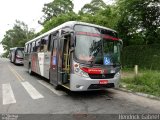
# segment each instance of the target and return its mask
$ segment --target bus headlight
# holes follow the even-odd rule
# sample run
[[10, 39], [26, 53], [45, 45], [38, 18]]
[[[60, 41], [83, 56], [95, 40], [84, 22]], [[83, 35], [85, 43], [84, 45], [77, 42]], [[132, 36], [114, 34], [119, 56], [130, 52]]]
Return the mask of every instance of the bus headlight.
[[89, 74], [81, 70], [80, 75], [84, 77], [90, 77], [87, 75]]
[[75, 72], [78, 73], [80, 70], [80, 68], [75, 68]]
[[75, 64], [74, 67], [74, 73], [80, 76], [85, 77], [89, 77], [88, 73], [85, 72], [79, 68], [79, 65]]

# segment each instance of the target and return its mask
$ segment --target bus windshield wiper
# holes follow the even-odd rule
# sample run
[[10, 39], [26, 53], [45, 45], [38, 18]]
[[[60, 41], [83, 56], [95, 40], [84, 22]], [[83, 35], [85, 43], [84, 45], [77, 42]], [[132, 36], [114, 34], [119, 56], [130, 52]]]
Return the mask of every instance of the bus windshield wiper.
[[90, 67], [93, 67], [94, 63], [95, 63], [94, 60], [90, 59], [92, 60], [87, 61], [90, 62]]

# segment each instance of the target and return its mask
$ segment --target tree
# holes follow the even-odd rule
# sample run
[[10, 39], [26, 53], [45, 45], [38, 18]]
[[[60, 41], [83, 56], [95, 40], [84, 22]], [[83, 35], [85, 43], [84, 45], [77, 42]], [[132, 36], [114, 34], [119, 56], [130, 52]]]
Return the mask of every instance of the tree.
[[106, 4], [102, 1], [104, 0], [92, 0], [91, 3], [87, 4], [84, 5], [81, 9], [79, 13], [80, 14], [88, 14], [95, 15], [97, 11], [98, 12], [100, 10], [105, 9], [106, 8]]
[[42, 10], [42, 11], [44, 14], [42, 22], [40, 19], [39, 23], [44, 25], [47, 21], [49, 21], [52, 17], [56, 17], [62, 14], [67, 14], [65, 13], [73, 12], [73, 5], [72, 0], [55, 0], [49, 3], [45, 4], [44, 5], [44, 6]]
[[134, 44], [147, 44], [160, 43], [160, 42], [157, 38], [160, 36], [157, 31], [158, 31], [160, 24], [160, 8], [158, 0], [118, 0], [117, 5], [118, 13], [121, 17], [120, 18], [117, 25], [117, 30], [120, 32], [121, 36], [125, 42], [125, 45]]
[[41, 34], [48, 31], [61, 24], [68, 21], [79, 21], [91, 23], [100, 25], [105, 26], [110, 28], [114, 28], [115, 25], [117, 20], [116, 18], [116, 14], [115, 16], [112, 16], [113, 12], [110, 6], [109, 5], [106, 9], [102, 10], [101, 10], [93, 16], [94, 15], [87, 14], [83, 14], [79, 15], [72, 12], [66, 14], [62, 14], [56, 17], [52, 17], [52, 19], [44, 24], [43, 27], [45, 28], [41, 31], [40, 35]]
[[25, 43], [26, 42], [34, 37], [35, 33], [34, 35], [34, 30], [32, 29], [33, 30], [29, 30], [27, 25], [23, 22], [16, 20], [16, 22], [13, 27], [13, 28], [7, 31], [6, 32], [4, 36], [4, 37], [1, 42], [3, 46], [4, 50], [6, 50], [6, 53], [8, 53], [9, 49], [12, 47], [24, 47]]
[[79, 16], [73, 12], [69, 12], [71, 13], [63, 14], [62, 14], [56, 17], [52, 17], [52, 19], [51, 20], [46, 22], [43, 26], [44, 27], [42, 31], [41, 30], [41, 34], [48, 31], [61, 24], [68, 21], [76, 21], [74, 20], [80, 21], [81, 17], [80, 19], [80, 16]]
[[118, 19], [117, 20], [117, 15], [115, 11], [115, 7], [110, 5], [104, 5], [106, 4], [102, 1], [93, 0], [92, 2], [91, 0], [91, 5], [95, 6], [96, 8], [97, 6], [97, 12], [94, 13], [94, 15], [90, 14], [86, 13], [88, 14], [77, 14], [73, 12], [69, 12], [65, 14], [61, 14], [57, 16], [52, 17], [52, 18], [43, 25], [44, 29], [39, 33], [41, 34], [61, 24], [68, 21], [79, 21], [91, 23], [100, 25], [105, 26], [110, 28], [114, 28], [116, 23], [117, 23]]

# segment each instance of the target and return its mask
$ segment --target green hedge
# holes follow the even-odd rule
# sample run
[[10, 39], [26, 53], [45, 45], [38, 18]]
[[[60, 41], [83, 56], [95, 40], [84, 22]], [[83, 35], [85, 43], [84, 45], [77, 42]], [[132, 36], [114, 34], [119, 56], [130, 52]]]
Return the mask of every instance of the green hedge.
[[157, 45], [140, 45], [128, 46], [123, 49], [122, 56], [122, 66], [125, 67], [130, 68], [134, 66], [135, 65], [139, 65], [139, 67], [143, 69], [160, 70], [160, 44], [155, 44]]

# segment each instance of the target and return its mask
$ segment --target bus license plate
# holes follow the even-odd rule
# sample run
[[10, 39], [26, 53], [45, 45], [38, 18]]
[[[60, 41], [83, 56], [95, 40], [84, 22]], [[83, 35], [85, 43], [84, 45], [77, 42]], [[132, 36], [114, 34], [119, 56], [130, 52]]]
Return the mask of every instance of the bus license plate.
[[107, 84], [108, 82], [108, 80], [101, 80], [100, 79], [99, 84]]

